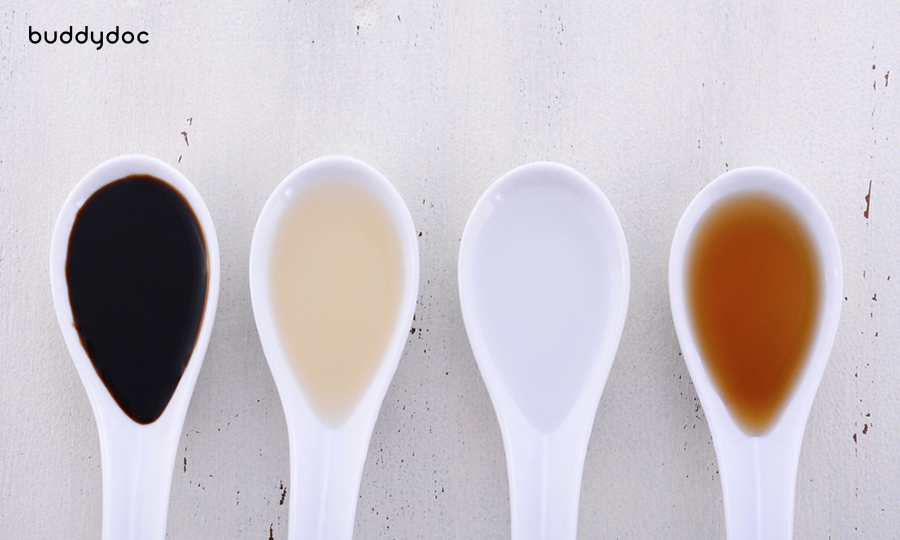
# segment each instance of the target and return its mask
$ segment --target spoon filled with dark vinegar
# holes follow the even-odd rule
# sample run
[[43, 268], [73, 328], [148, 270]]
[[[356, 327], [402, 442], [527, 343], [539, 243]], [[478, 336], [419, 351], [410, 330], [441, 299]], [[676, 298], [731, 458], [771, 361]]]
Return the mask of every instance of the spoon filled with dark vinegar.
[[103, 483], [103, 539], [164, 539], [172, 465], [190, 397], [207, 347], [216, 307], [219, 276], [217, 240], [211, 218], [198, 192], [175, 168], [148, 156], [123, 156], [101, 164], [77, 184], [61, 210], [51, 244], [51, 278], [55, 307], [64, 337], [95, 412], [100, 439]]

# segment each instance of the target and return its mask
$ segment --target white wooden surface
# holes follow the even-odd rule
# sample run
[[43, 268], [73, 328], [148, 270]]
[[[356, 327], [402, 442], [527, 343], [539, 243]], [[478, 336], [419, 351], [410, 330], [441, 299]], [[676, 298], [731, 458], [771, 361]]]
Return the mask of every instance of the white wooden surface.
[[[700, 188], [727, 169], [749, 165], [777, 166], [801, 180], [819, 198], [834, 222], [843, 252], [846, 300], [835, 347], [806, 430], [796, 491], [796, 539], [898, 538], [900, 528], [900, 246], [900, 10], [894, 2], [652, 2], [648, 1], [456, 2], [339, 1], [54, 3], [11, 0], [0, 9], [0, 537], [25, 539], [99, 539], [101, 492], [98, 441], [91, 410], [57, 328], [47, 275], [49, 238], [57, 212], [71, 187], [96, 164], [122, 153], [148, 153], [172, 163], [197, 185], [217, 225], [222, 263], [222, 291], [212, 341], [194, 394], [173, 472], [168, 538], [286, 538], [288, 483], [287, 438], [281, 406], [257, 337], [249, 300], [247, 261], [255, 218], [275, 185], [297, 166], [319, 155], [339, 153], [360, 157], [382, 171], [404, 196], [421, 236], [421, 288], [415, 328], [374, 430], [356, 518], [356, 538], [509, 538], [508, 487], [500, 431], [466, 339], [459, 311], [455, 270], [460, 232], [476, 199], [493, 180], [520, 163], [548, 159], [574, 166], [598, 184], [616, 207], [629, 243], [632, 273], [631, 303], [622, 343], [597, 415], [585, 465], [578, 538], [725, 538], [721, 493], [713, 445], [672, 329], [666, 280], [669, 242], [680, 214]], [[149, 31], [148, 46], [31, 45], [27, 32], [69, 28]]]

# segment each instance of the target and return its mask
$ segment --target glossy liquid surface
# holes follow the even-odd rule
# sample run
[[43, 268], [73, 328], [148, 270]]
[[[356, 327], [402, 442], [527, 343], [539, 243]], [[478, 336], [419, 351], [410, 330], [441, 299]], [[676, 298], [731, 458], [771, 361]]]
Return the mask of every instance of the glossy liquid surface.
[[397, 324], [405, 275], [399, 232], [388, 210], [376, 194], [356, 181], [344, 179], [329, 179], [309, 186], [293, 196], [284, 211], [273, 240], [270, 264], [270, 296], [276, 329], [288, 362], [303, 393], [322, 422], [331, 427], [339, 426], [351, 413], [368, 387], [380, 365]]
[[149, 176], [130, 176], [111, 183], [98, 190], [85, 202], [77, 213], [69, 240], [66, 264], [66, 277], [74, 322], [82, 344], [99, 376], [116, 402], [129, 417], [141, 424], [153, 423], [163, 413], [175, 390], [193, 351], [201, 325], [208, 289], [208, 264], [206, 244], [196, 216], [182, 195], [163, 181]]
[[820, 298], [820, 281], [817, 256], [809, 234], [794, 212], [782, 203], [764, 194], [753, 193], [734, 196], [717, 203], [699, 222], [689, 247], [687, 281], [688, 308], [702, 358], [715, 386], [736, 423], [749, 435], [762, 435], [773, 426], [790, 395], [803, 368], [813, 337]]
[[481, 227], [473, 254], [479, 269], [478, 279], [473, 280], [473, 323], [485, 337], [486, 347], [500, 380], [527, 420], [542, 433], [552, 433], [561, 425], [580, 396], [595, 366], [615, 307], [613, 287], [621, 286], [608, 261], [619, 261], [616, 248], [608, 239], [611, 235], [581, 187], [533, 179], [506, 190], [492, 202], [494, 207]]

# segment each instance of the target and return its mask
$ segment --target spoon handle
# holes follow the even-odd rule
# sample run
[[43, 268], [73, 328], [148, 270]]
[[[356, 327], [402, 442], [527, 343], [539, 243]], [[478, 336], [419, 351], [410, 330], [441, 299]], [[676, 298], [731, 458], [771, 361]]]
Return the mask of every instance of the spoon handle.
[[575, 540], [583, 466], [587, 446], [559, 431], [549, 434], [541, 433], [523, 421], [518, 429], [505, 430], [504, 437], [510, 487], [511, 524], [512, 540]]
[[362, 471], [368, 446], [368, 438], [365, 433], [353, 433], [351, 429], [338, 431], [316, 426], [306, 425], [301, 429], [290, 430], [290, 478], [288, 539], [293, 540], [352, 540], [357, 502]]
[[793, 520], [795, 488], [800, 446], [799, 436], [796, 441], [782, 437], [753, 437], [741, 444], [734, 443], [725, 451], [718, 454], [723, 491], [727, 539], [732, 540], [789, 540], [793, 538]]
[[[122, 415], [121, 419], [115, 418], [102, 421], [98, 418], [98, 430], [100, 434], [103, 496], [102, 540], [161, 540], [165, 539], [167, 515], [174, 460], [177, 444], [177, 437], [167, 436], [166, 420], [161, 419], [150, 425], [136, 424]], [[109, 420], [116, 424], [114, 428], [108, 425]]]

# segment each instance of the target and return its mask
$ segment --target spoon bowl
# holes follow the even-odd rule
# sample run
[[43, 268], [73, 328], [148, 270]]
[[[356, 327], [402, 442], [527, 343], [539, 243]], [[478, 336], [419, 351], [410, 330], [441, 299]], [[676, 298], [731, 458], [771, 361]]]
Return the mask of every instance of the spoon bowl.
[[[250, 254], [249, 271], [252, 306], [263, 349], [281, 399], [287, 423], [290, 449], [289, 539], [348, 540], [352, 537], [359, 487], [371, 435], [387, 389], [396, 370], [408, 337], [418, 295], [419, 259], [415, 229], [407, 206], [392, 184], [376, 170], [361, 161], [346, 156], [327, 156], [310, 161], [293, 172], [279, 184], [263, 208], [254, 231]], [[323, 357], [310, 359], [317, 366], [298, 369], [295, 357], [307, 345], [302, 342], [292, 348], [285, 334], [292, 330], [279, 331], [278, 304], [283, 291], [275, 291], [278, 249], [291, 249], [278, 241], [280, 232], [289, 219], [290, 210], [315, 199], [319, 188], [330, 182], [341, 182], [344, 187], [365, 190], [387, 214], [398, 241], [402, 279], [397, 293], [399, 306], [386, 328], [385, 346], [367, 381], [351, 383], [360, 395], [338, 407], [337, 413], [330, 414], [310, 376], [312, 369], [334, 369], [337, 377], [341, 377], [338, 363], [328, 364]], [[367, 329], [342, 326], [341, 336], [330, 339], [325, 348], [337, 348], [344, 340], [354, 340], [354, 334]], [[322, 313], [331, 313], [334, 304], [346, 305], [336, 298], [325, 298]], [[302, 207], [310, 215], [321, 210], [314, 204]], [[317, 354], [327, 357], [331, 351], [321, 349]], [[340, 222], [328, 228], [333, 229], [345, 225]]]
[[[128, 155], [111, 159], [92, 170], [75, 186], [62, 207], [51, 238], [50, 257], [50, 277], [54, 305], [60, 328], [92, 407], [96, 420], [100, 443], [103, 501], [102, 539], [107, 540], [137, 539], [162, 540], [165, 536], [169, 494], [176, 451], [187, 409], [209, 342], [216, 310], [219, 286], [219, 258], [216, 232], [210, 215], [198, 191], [179, 171], [158, 159], [141, 155]], [[199, 328], [190, 356], [162, 413], [149, 423], [139, 423], [128, 415], [110, 393], [87, 352], [77, 329], [67, 276], [67, 262], [74, 223], [85, 203], [99, 190], [116, 181], [134, 175], [147, 175], [162, 181], [179, 193], [195, 215], [206, 250], [207, 291]]]
[[513, 539], [575, 539], [584, 458], [597, 407], [621, 338], [627, 310], [630, 280], [628, 252], [622, 227], [607, 197], [579, 172], [558, 163], [538, 162], [517, 167], [496, 181], [479, 199], [468, 220], [461, 240], [458, 270], [460, 304], [469, 341], [498, 418], [506, 452], [509, 477]]
[[[829, 357], [840, 317], [842, 288], [842, 268], [840, 251], [832, 223], [815, 197], [799, 181], [778, 170], [760, 166], [731, 170], [707, 185], [687, 207], [675, 231], [669, 261], [669, 292], [674, 324], [683, 355], [707, 419], [715, 446], [723, 488], [727, 537], [731, 540], [767, 540], [790, 539], [793, 535], [794, 490], [802, 438], [810, 409]], [[704, 217], [721, 202], [741, 195], [762, 195], [780, 202], [801, 222], [811, 241], [818, 263], [819, 300], [811, 338], [792, 388], [771, 426], [761, 434], [748, 433], [732, 415], [703, 358], [696, 325], [691, 317], [686, 288], [690, 248]]]

